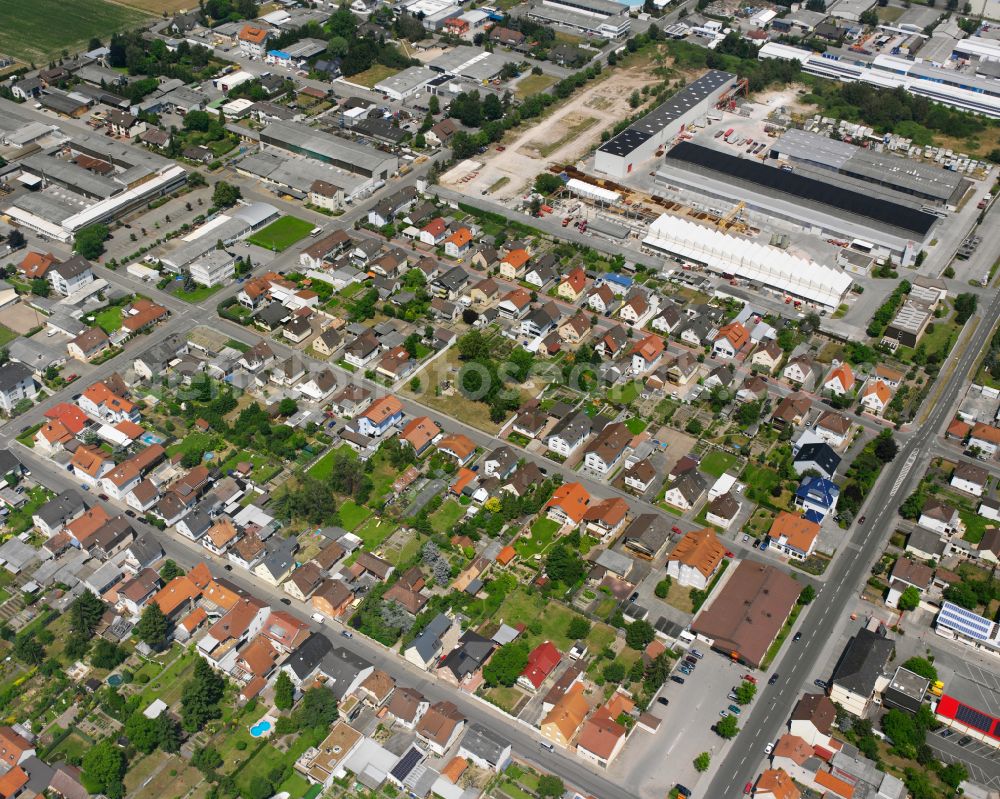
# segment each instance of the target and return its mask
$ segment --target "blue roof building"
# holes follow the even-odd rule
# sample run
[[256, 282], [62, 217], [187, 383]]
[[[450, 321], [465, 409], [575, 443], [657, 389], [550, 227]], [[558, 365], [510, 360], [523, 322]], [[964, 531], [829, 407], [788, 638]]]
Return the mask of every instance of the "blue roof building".
[[[839, 499], [840, 489], [834, 482], [822, 477], [810, 476], [803, 479], [795, 493], [795, 505], [806, 512], [806, 517], [813, 521], [821, 522], [824, 517], [835, 510]], [[814, 513], [819, 518], [813, 518]]]

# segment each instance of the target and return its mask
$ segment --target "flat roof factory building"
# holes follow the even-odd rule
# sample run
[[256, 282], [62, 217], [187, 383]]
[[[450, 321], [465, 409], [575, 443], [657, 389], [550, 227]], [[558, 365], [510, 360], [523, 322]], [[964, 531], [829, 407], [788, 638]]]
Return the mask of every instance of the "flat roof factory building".
[[743, 201], [749, 209], [788, 220], [822, 234], [864, 239], [898, 254], [922, 244], [928, 237], [938, 217], [920, 210], [920, 200], [907, 204], [880, 196], [871, 187], [851, 185], [853, 180], [818, 169], [809, 175], [791, 172], [684, 140], [667, 152], [662, 166], [655, 176], [657, 182], [669, 185], [679, 185], [698, 194], [731, 202], [735, 198]]
[[710, 111], [726, 91], [736, 84], [737, 77], [731, 73], [715, 70], [711, 70], [697, 80], [683, 88], [662, 104], [631, 126], [600, 146], [596, 152], [594, 168], [599, 172], [618, 178], [623, 178], [630, 174], [637, 165], [653, 158], [658, 148], [671, 142], [689, 123]]
[[528, 7], [525, 13], [530, 19], [575, 29], [584, 33], [614, 39], [618, 39], [628, 34], [631, 24], [627, 5], [609, 0], [535, 0]]
[[[905, 200], [904, 195], [944, 206], [953, 211], [972, 185], [957, 172], [906, 158], [876, 152], [818, 134], [797, 129], [789, 129], [770, 147], [769, 157], [784, 159], [796, 165], [801, 175], [803, 166], [806, 173], [830, 180], [830, 172], [857, 181], [886, 189], [885, 195], [887, 199]], [[826, 172], [812, 172], [813, 168]], [[875, 189], [866, 187], [867, 192]]]
[[297, 153], [355, 174], [382, 180], [386, 180], [398, 170], [398, 157], [375, 148], [293, 122], [274, 122], [260, 132], [262, 150], [274, 149]]

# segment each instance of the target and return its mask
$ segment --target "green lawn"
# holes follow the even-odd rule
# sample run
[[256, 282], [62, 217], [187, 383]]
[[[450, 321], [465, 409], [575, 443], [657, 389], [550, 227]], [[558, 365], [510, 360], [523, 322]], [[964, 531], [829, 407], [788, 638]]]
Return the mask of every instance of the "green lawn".
[[167, 455], [172, 456], [179, 452], [183, 454], [192, 451], [200, 450], [206, 452], [213, 451], [217, 441], [217, 436], [214, 434], [197, 431], [195, 432], [190, 432], [181, 439], [165, 448]]
[[309, 234], [314, 226], [311, 222], [290, 216], [283, 216], [265, 227], [248, 238], [248, 242], [275, 252], [282, 252]]
[[717, 478], [726, 472], [739, 461], [738, 457], [732, 454], [719, 450], [713, 450], [701, 460], [700, 466], [700, 470], [706, 474]]
[[353, 532], [363, 540], [366, 551], [373, 551], [397, 529], [393, 523], [389, 521], [376, 516], [372, 516], [365, 521], [361, 526]]
[[768, 504], [772, 504], [774, 500], [770, 494], [771, 489], [781, 484], [780, 475], [775, 471], [767, 467], [754, 465], [748, 465], [741, 474], [741, 481], [747, 485], [746, 494], [751, 500]]
[[625, 422], [627, 428], [633, 435], [637, 435], [645, 431], [648, 425], [646, 421], [637, 417], [632, 417]]
[[[501, 620], [512, 625], [522, 622], [530, 628], [523, 635], [530, 648], [546, 640], [550, 640], [563, 652], [567, 651], [574, 641], [568, 637], [567, 632], [570, 621], [580, 615], [566, 606], [551, 602], [537, 594], [527, 594], [521, 586], [507, 595], [494, 617], [497, 622]], [[601, 626], [596, 634], [592, 629], [595, 643], [608, 640], [610, 628]]]
[[109, 335], [121, 328], [122, 322], [121, 307], [117, 306], [112, 306], [102, 310], [95, 315], [95, 324], [102, 329], [105, 333]]
[[329, 480], [332, 473], [333, 464], [337, 453], [341, 451], [347, 451], [351, 456], [356, 458], [356, 453], [348, 444], [343, 444], [338, 448], [332, 449], [315, 462], [313, 466], [308, 469], [309, 476], [325, 481]]
[[222, 288], [221, 284], [209, 287], [198, 285], [191, 291], [187, 292], [183, 290], [183, 281], [175, 281], [176, 288], [173, 289], [171, 293], [178, 298], [189, 303], [198, 303], [208, 298]]
[[100, 0], [3, 0], [0, 18], [0, 52], [8, 53], [27, 62], [35, 61], [42, 67], [52, 58], [58, 58], [64, 48], [72, 52], [85, 49], [90, 37], [98, 37], [106, 42], [113, 32], [134, 26], [150, 18], [138, 10]]
[[456, 501], [449, 499], [440, 506], [429, 518], [433, 530], [438, 533], [445, 533], [451, 529], [465, 513], [465, 508]]
[[0, 324], [0, 348], [5, 346], [18, 337], [18, 334], [14, 331]]
[[27, 500], [25, 505], [18, 509], [11, 511], [7, 518], [7, 524], [10, 531], [16, 535], [27, 530], [33, 526], [32, 515], [55, 494], [40, 486], [36, 486], [26, 492]]
[[523, 559], [529, 559], [545, 550], [552, 542], [555, 533], [559, 530], [560, 526], [557, 522], [546, 518], [542, 518], [535, 521], [530, 528], [530, 538], [520, 537], [514, 542], [514, 548]]
[[639, 394], [640, 386], [639, 382], [632, 382], [619, 386], [615, 386], [607, 393], [607, 399], [610, 403], [620, 405], [627, 405], [633, 402]]
[[978, 544], [982, 539], [989, 523], [988, 520], [973, 511], [963, 510], [959, 510], [959, 516], [966, 529], [963, 538], [970, 543]]
[[349, 531], [353, 531], [358, 527], [371, 515], [371, 511], [363, 506], [358, 505], [353, 499], [348, 499], [339, 506], [338, 510], [341, 520], [342, 526]]
[[380, 64], [376, 64], [368, 69], [344, 79], [352, 83], [369, 88], [373, 87], [378, 83], [398, 73], [400, 69]]

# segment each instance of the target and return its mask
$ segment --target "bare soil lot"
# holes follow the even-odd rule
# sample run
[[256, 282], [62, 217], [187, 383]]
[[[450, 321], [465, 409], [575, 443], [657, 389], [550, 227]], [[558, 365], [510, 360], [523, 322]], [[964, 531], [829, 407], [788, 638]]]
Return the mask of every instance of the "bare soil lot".
[[[535, 176], [553, 163], [575, 163], [600, 142], [600, 133], [633, 112], [627, 101], [633, 90], [655, 83], [656, 79], [644, 65], [615, 73], [614, 80], [602, 79], [575, 95], [532, 127], [513, 131], [503, 143], [504, 151], [492, 149], [478, 158], [482, 165], [473, 179], [461, 182], [466, 176], [454, 170], [441, 181], [451, 188], [476, 197], [486, 190], [495, 187], [491, 194], [494, 198], [509, 199], [524, 193], [534, 180]], [[496, 186], [505, 177], [507, 182]]]

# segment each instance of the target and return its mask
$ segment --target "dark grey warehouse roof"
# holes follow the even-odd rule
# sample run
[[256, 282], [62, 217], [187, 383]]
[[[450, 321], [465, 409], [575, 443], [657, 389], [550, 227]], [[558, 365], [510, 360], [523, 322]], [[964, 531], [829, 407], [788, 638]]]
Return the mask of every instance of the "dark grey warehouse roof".
[[936, 216], [896, 203], [847, 189], [832, 183], [781, 170], [749, 159], [740, 158], [718, 150], [684, 141], [678, 144], [667, 153], [668, 160], [718, 173], [731, 181], [735, 179], [763, 188], [860, 216], [916, 234], [924, 238], [936, 220]]
[[710, 70], [697, 80], [682, 89], [625, 130], [601, 146], [600, 151], [620, 156], [626, 156], [650, 138], [684, 115], [729, 81], [734, 80], [736, 76], [731, 73], [718, 70]]

